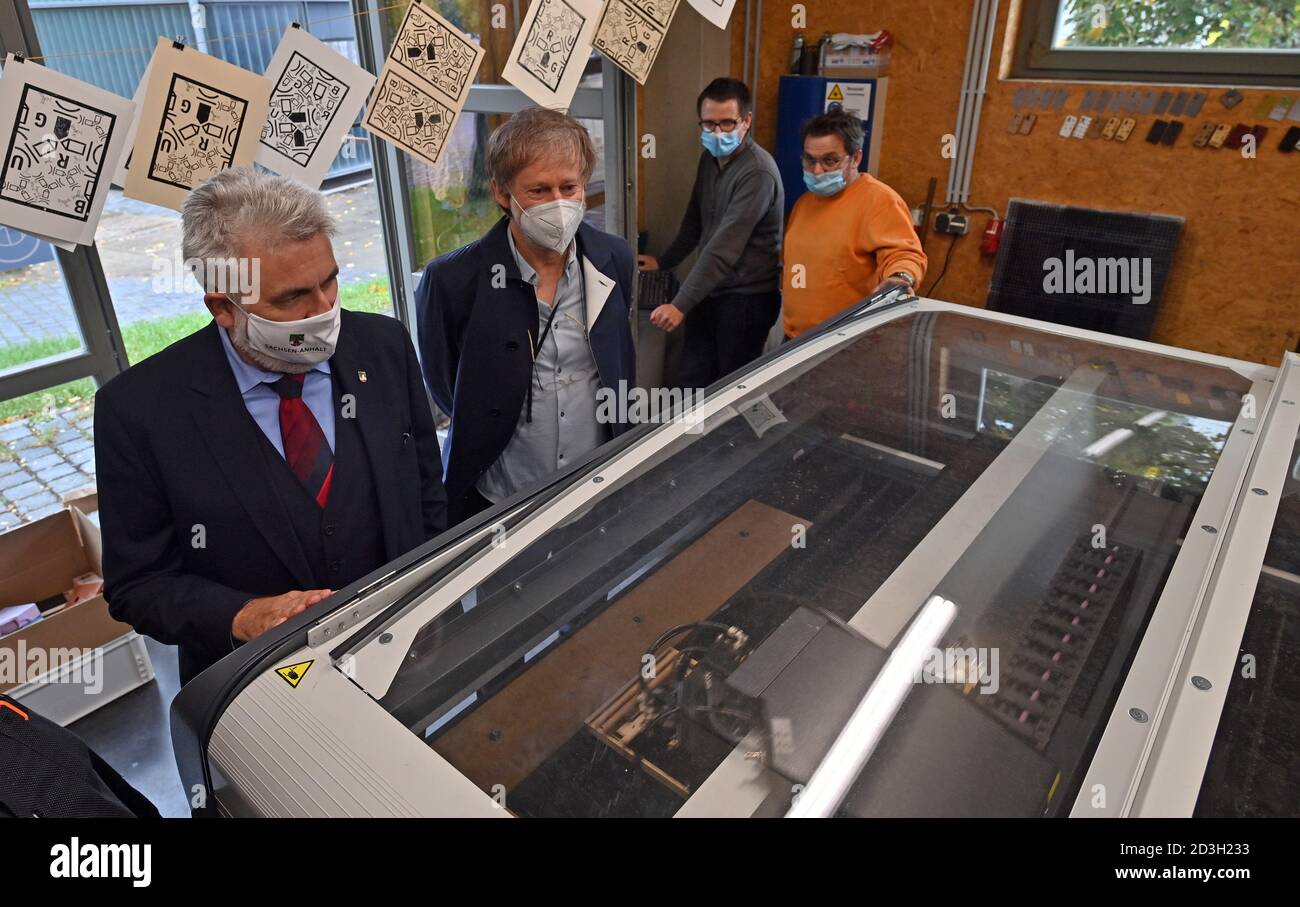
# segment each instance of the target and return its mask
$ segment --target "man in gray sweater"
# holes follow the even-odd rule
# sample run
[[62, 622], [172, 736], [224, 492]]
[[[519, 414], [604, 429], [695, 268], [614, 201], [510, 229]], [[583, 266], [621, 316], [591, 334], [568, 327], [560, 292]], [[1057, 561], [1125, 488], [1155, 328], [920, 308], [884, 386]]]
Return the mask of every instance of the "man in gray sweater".
[[696, 102], [703, 147], [691, 199], [675, 240], [659, 258], [648, 255], [637, 256], [640, 269], [674, 268], [698, 247], [698, 258], [673, 300], [653, 310], [650, 323], [670, 333], [686, 323], [680, 381], [687, 388], [703, 388], [757, 358], [780, 309], [781, 249], [783, 222], [783, 189], [777, 166], [769, 153], [755, 143], [751, 135], [752, 111], [749, 89], [739, 80], [719, 77], [706, 87]]

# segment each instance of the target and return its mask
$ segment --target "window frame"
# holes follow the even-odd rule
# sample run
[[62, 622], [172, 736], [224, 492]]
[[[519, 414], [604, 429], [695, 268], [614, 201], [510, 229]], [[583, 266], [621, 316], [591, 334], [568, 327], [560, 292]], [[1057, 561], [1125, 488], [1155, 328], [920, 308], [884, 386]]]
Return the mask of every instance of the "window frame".
[[1188, 49], [1055, 48], [1052, 43], [1060, 13], [1060, 0], [1023, 0], [1011, 72], [1011, 78], [1071, 80], [1097, 80], [1144, 83], [1202, 84], [1293, 87], [1300, 86], [1300, 49], [1286, 50], [1227, 51]]

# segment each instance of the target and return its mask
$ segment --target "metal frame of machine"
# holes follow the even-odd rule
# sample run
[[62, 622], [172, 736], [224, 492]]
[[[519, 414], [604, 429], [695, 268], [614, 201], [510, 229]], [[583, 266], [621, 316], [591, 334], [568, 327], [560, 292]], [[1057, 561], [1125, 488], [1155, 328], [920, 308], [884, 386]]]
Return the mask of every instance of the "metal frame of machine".
[[[504, 502], [423, 546], [222, 660], [184, 688], [173, 706], [173, 736], [182, 779], [205, 812], [240, 815], [428, 815], [505, 816], [509, 813], [374, 701], [390, 683], [413, 634], [513, 555], [495, 540], [507, 532], [510, 546], [523, 545], [578, 514], [609, 488], [688, 432], [701, 430], [760, 383], [779, 380], [788, 369], [893, 320], [913, 313], [950, 312], [1231, 370], [1252, 382], [1257, 417], [1236, 419], [1192, 521], [1204, 530], [1188, 534], [1154, 610], [1074, 805], [1072, 815], [1190, 815], [1213, 740], [1300, 419], [1300, 356], [1288, 355], [1279, 369], [926, 299], [900, 298], [895, 291], [873, 297], [808, 336], [769, 353], [746, 371], [715, 384], [694, 417], [636, 429], [528, 496]], [[884, 647], [900, 634], [964, 546], [952, 541], [973, 538], [1042, 454], [1029, 424], [860, 610], [850, 625]], [[789, 799], [789, 784], [737, 750], [685, 802], [678, 817], [775, 815]], [[306, 664], [292, 686], [276, 668]], [[1078, 372], [1069, 380], [1085, 387], [1091, 376]]]

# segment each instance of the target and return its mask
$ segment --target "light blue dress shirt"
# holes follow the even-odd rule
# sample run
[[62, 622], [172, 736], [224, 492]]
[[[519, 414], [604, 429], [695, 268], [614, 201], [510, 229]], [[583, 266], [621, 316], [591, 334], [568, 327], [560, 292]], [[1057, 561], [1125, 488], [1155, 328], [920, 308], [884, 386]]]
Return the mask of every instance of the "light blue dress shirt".
[[[527, 420], [527, 402], [521, 409], [514, 433], [497, 461], [483, 474], [476, 486], [479, 493], [494, 504], [576, 462], [608, 439], [609, 429], [597, 421], [596, 414], [600, 377], [587, 335], [582, 267], [576, 252], [576, 243], [571, 243], [553, 301], [554, 321], [545, 342], [536, 351], [530, 379], [533, 383], [532, 422]], [[519, 252], [509, 228], [507, 237], [522, 279], [532, 285], [535, 293], [541, 278]], [[552, 314], [552, 306], [536, 298], [540, 332]]]
[[[233, 372], [246, 409], [282, 457], [284, 453], [279, 420], [279, 394], [266, 382], [274, 382], [283, 377], [281, 373], [267, 371], [248, 363], [236, 352], [224, 328], [218, 327], [225, 353]], [[335, 441], [335, 415], [329, 363], [327, 359], [305, 374], [303, 399], [319, 424], [332, 451], [336, 450]]]

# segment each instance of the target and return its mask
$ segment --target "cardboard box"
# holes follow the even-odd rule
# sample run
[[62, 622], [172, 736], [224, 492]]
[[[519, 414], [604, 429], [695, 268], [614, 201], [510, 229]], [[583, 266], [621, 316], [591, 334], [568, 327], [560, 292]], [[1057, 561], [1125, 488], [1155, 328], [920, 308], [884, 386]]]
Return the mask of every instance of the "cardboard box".
[[[102, 574], [100, 532], [91, 519], [79, 509], [70, 508], [0, 534], [0, 606], [40, 602], [72, 588], [76, 578], [88, 573]], [[102, 647], [133, 631], [129, 626], [112, 619], [102, 593], [75, 604], [68, 605], [0, 639], [0, 670], [17, 665], [24, 671], [36, 663], [31, 653]], [[34, 679], [24, 676], [0, 676], [0, 692], [6, 692]]]

